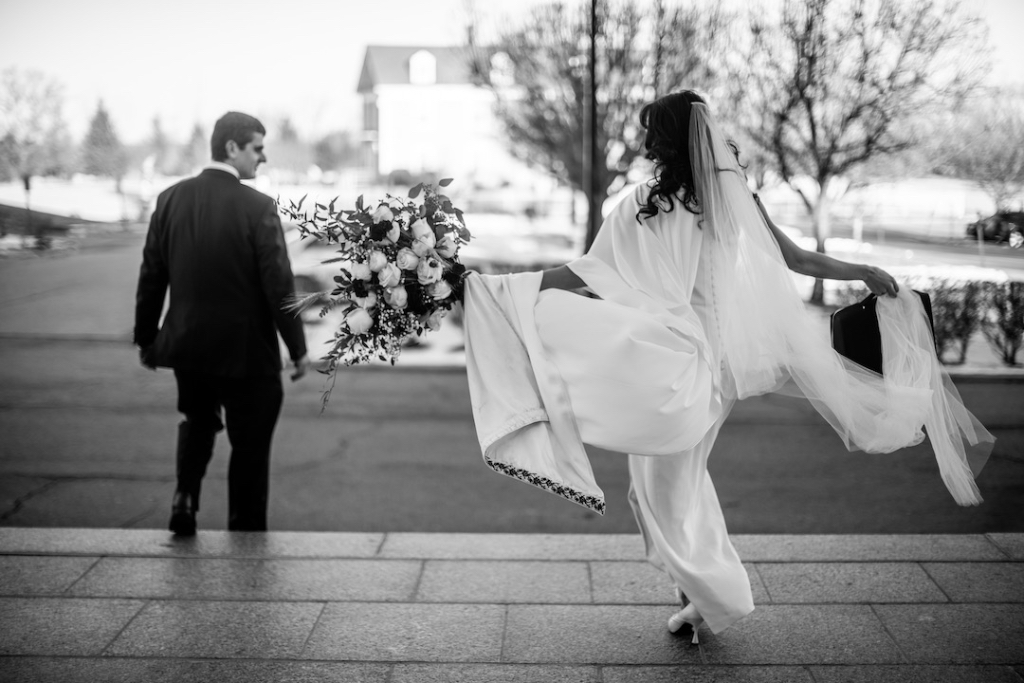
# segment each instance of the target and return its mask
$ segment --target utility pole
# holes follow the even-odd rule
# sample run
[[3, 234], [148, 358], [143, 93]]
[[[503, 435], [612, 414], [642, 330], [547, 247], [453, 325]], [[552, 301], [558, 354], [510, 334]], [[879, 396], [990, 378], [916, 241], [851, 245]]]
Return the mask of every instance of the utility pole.
[[598, 128], [596, 82], [597, 0], [590, 0], [590, 34], [588, 68], [585, 91], [587, 100], [584, 127], [585, 132], [584, 151], [584, 184], [588, 207], [588, 213], [585, 249], [589, 249], [595, 238], [602, 222], [602, 211], [603, 199], [600, 195], [600, 189], [598, 165], [601, 161], [598, 148]]

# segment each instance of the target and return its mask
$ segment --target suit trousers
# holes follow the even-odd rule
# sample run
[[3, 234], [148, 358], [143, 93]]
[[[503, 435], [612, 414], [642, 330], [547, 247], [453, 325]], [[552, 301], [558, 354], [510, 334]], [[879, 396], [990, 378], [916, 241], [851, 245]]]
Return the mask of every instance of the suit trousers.
[[212, 455], [216, 434], [226, 426], [231, 449], [228, 478], [229, 509], [228, 529], [240, 531], [263, 531], [267, 529], [267, 512], [271, 442], [283, 400], [283, 388], [279, 374], [232, 378], [175, 369], [178, 388], [178, 409], [186, 418], [179, 426], [177, 450], [177, 490], [188, 493], [198, 502], [201, 483]]

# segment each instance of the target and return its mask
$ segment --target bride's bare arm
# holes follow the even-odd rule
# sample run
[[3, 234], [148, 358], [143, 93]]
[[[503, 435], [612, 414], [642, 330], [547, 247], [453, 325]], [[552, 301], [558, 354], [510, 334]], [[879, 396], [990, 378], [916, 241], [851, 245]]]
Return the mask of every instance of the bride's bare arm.
[[820, 253], [803, 249], [797, 245], [781, 230], [774, 224], [759, 198], [755, 194], [755, 200], [761, 213], [779, 245], [788, 268], [798, 273], [818, 278], [841, 280], [863, 280], [873, 294], [895, 296], [898, 288], [895, 278], [882, 269], [870, 265], [850, 263], [836, 259]]
[[586, 287], [586, 283], [581, 279], [567, 266], [564, 265], [553, 268], [544, 270], [540, 287], [541, 291], [551, 288], [567, 290], [576, 290]]

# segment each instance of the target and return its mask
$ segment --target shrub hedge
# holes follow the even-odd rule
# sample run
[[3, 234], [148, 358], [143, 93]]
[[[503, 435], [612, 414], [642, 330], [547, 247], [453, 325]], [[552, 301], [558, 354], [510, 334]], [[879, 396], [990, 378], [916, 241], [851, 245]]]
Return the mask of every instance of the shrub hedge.
[[[1018, 353], [1024, 343], [1024, 282], [1006, 281], [1004, 273], [988, 279], [966, 279], [954, 276], [912, 274], [902, 278], [893, 270], [893, 274], [916, 290], [927, 292], [930, 298], [934, 317], [934, 339], [938, 357], [944, 364], [961, 364], [965, 362], [968, 347], [972, 337], [979, 329], [1003, 363], [1010, 367], [1019, 367]], [[841, 283], [832, 292], [831, 303], [839, 308], [863, 300], [870, 293], [862, 283]]]

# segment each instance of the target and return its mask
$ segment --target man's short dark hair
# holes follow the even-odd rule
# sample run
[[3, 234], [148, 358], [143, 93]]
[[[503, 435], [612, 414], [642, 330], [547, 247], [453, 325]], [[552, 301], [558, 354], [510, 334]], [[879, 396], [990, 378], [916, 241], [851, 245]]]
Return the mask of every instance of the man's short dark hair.
[[219, 118], [215, 124], [211, 138], [211, 153], [213, 161], [223, 161], [227, 159], [226, 143], [230, 140], [234, 140], [239, 146], [244, 148], [253, 138], [255, 134], [265, 135], [266, 131], [262, 123], [254, 117], [240, 112], [229, 112]]

